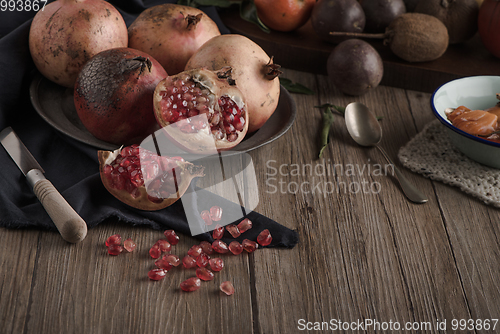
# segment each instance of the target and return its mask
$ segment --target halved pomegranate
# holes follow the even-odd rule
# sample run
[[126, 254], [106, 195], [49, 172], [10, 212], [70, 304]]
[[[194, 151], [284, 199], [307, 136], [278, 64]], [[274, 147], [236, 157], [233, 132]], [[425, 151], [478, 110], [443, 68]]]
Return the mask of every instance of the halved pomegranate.
[[217, 72], [212, 71], [202, 68], [185, 71], [174, 76], [170, 76], [159, 82], [154, 93], [154, 106], [157, 122], [164, 128], [166, 133], [170, 137], [184, 149], [192, 153], [209, 153], [234, 148], [245, 136], [248, 129], [248, 114], [242, 94], [231, 77], [232, 68], [226, 67]]
[[127, 147], [113, 151], [98, 151], [99, 168], [102, 181], [106, 189], [119, 200], [128, 205], [138, 209], [150, 211], [162, 209], [169, 206], [179, 199], [187, 190], [193, 178], [203, 176], [204, 167], [195, 165], [179, 157], [160, 156], [137, 145], [132, 145]]

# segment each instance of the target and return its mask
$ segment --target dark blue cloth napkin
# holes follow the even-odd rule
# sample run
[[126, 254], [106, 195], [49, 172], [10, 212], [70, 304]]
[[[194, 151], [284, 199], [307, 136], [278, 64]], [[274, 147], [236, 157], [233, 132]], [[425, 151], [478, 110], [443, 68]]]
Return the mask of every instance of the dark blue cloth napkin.
[[[31, 21], [36, 12], [0, 12], [0, 129], [11, 126], [43, 168], [46, 176], [87, 223], [89, 228], [109, 219], [135, 225], [148, 225], [157, 230], [173, 229], [181, 233], [190, 234], [185, 211], [199, 212], [198, 203], [207, 202], [222, 206], [231, 206], [238, 211], [238, 206], [206, 191], [190, 192], [190, 208], [178, 201], [173, 205], [160, 211], [146, 212], [126, 206], [109, 194], [101, 182], [98, 170], [97, 149], [68, 137], [53, 128], [40, 117], [31, 105], [29, 93], [29, 86], [33, 77], [37, 72], [30, 55], [28, 44], [28, 38]], [[34, 195], [23, 175], [2, 147], [0, 147], [0, 164], [2, 168], [0, 175], [0, 226], [8, 228], [22, 228], [31, 227], [56, 231], [54, 224]], [[254, 228], [244, 234], [245, 238], [254, 240], [259, 232], [265, 228], [269, 229], [274, 239], [270, 246], [293, 247], [298, 241], [297, 233], [256, 212], [252, 212], [247, 216], [253, 223]], [[116, 0], [110, 1], [122, 14], [127, 26], [146, 8], [163, 3], [177, 1]], [[201, 7], [219, 26], [222, 33], [229, 32], [219, 19], [216, 7]], [[210, 241], [211, 237], [208, 232], [195, 237]]]

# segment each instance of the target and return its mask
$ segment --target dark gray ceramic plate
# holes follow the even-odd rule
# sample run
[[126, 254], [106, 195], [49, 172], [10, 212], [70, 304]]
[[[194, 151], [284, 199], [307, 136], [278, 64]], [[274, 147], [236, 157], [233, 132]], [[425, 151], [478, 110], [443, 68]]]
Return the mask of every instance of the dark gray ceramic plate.
[[[41, 117], [48, 123], [56, 129], [72, 138], [100, 149], [112, 150], [118, 148], [118, 146], [97, 139], [85, 129], [78, 116], [73, 101], [73, 91], [53, 83], [39, 74], [32, 82], [30, 88], [30, 96], [33, 106]], [[295, 119], [297, 110], [295, 103], [289, 92], [285, 88], [281, 87], [281, 92], [278, 105], [276, 110], [269, 120], [265, 123], [263, 127], [256, 132], [248, 136], [239, 144], [233, 149], [234, 153], [247, 152], [267, 144], [275, 140], [288, 131]]]

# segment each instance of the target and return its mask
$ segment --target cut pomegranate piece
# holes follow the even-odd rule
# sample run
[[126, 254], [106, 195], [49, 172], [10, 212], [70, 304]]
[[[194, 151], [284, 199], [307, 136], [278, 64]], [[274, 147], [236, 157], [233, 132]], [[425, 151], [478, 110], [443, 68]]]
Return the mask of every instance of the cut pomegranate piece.
[[159, 246], [158, 244], [154, 244], [150, 249], [149, 252], [150, 256], [154, 259], [158, 259], [161, 255], [161, 251]]
[[223, 227], [218, 224], [217, 223], [215, 230], [214, 228], [212, 235], [214, 240], [215, 239], [221, 239], [224, 233], [224, 227]]
[[176, 267], [180, 265], [181, 262], [179, 257], [176, 255], [172, 254], [168, 254], [167, 256], [166, 254], [166, 259], [171, 265]]
[[265, 246], [269, 245], [272, 241], [272, 237], [268, 229], [264, 229], [257, 237], [257, 241], [261, 246]]
[[196, 260], [191, 256], [189, 255], [187, 255], [183, 258], [182, 263], [183, 261], [183, 266], [187, 269], [193, 268], [197, 266]]
[[191, 277], [180, 283], [180, 287], [183, 291], [190, 292], [198, 290], [201, 286], [201, 280], [197, 277]]
[[226, 253], [229, 251], [226, 243], [220, 240], [216, 240], [212, 243], [212, 247], [215, 252], [222, 254]]
[[243, 250], [243, 246], [237, 241], [232, 241], [228, 246], [228, 247], [232, 254], [237, 255], [241, 254], [241, 253]]
[[121, 244], [121, 240], [122, 240], [121, 236], [118, 234], [114, 234], [107, 238], [106, 242], [105, 240], [105, 244], [108, 248], [111, 245], [117, 245]]
[[196, 258], [200, 256], [200, 255], [203, 251], [201, 247], [198, 245], [194, 245], [188, 250], [187, 254], [191, 256], [196, 259]]
[[204, 267], [201, 267], [196, 269], [196, 276], [202, 280], [207, 281], [213, 280], [214, 276], [213, 272], [208, 269]]
[[131, 252], [135, 250], [136, 246], [135, 242], [130, 238], [129, 238], [124, 241], [124, 248], [129, 252]]
[[233, 224], [231, 224], [226, 226], [226, 230], [230, 233], [233, 238], [236, 238], [240, 236], [241, 234], [237, 226]]
[[155, 264], [158, 268], [163, 269], [166, 271], [169, 271], [173, 267], [171, 263], [166, 259], [166, 256], [163, 256], [163, 257], [155, 261]]
[[247, 218], [246, 218], [240, 222], [237, 226], [241, 234], [247, 231], [252, 228], [252, 222]]
[[206, 267], [208, 265], [210, 258], [207, 254], [203, 253], [201, 253], [196, 259], [197, 266], [200, 267]]
[[244, 239], [242, 243], [243, 249], [247, 251], [248, 253], [252, 253], [253, 252], [258, 248], [258, 244], [254, 241], [252, 241], [248, 239]]
[[209, 264], [212, 271], [218, 272], [222, 270], [224, 266], [224, 263], [222, 259], [218, 258], [213, 258], [209, 260]]
[[205, 225], [209, 226], [213, 224], [213, 221], [208, 210], [205, 210], [200, 213], [201, 218], [204, 220], [205, 224]]
[[211, 245], [212, 244], [206, 241], [201, 241], [200, 244], [199, 244], [205, 254], [206, 253], [207, 255], [211, 255], [213, 254], [213, 250]]
[[159, 280], [163, 279], [166, 275], [166, 271], [162, 269], [158, 268], [157, 269], [153, 269], [148, 272], [148, 277], [152, 280], [158, 281]]
[[164, 230], [164, 235], [165, 235], [168, 241], [171, 245], [175, 245], [178, 244], [179, 240], [179, 237], [174, 230], [166, 230], [165, 232]]
[[108, 247], [108, 252], [109, 254], [114, 256], [118, 255], [123, 252], [123, 247], [121, 245], [113, 244]]
[[159, 247], [161, 252], [169, 252], [171, 249], [171, 245], [167, 240], [159, 239], [156, 243]]
[[229, 296], [230, 295], [234, 294], [235, 290], [231, 282], [229, 281], [225, 281], [220, 284], [220, 290], [225, 293], [225, 294]]
[[222, 217], [222, 212], [223, 212], [221, 207], [217, 206], [212, 206], [210, 209], [210, 214], [212, 221], [220, 221]]

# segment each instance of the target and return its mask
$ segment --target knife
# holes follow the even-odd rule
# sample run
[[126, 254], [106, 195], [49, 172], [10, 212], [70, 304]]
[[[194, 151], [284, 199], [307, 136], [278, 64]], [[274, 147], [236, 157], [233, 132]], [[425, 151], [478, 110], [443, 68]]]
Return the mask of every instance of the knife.
[[76, 243], [84, 239], [87, 233], [87, 225], [85, 222], [66, 201], [49, 180], [44, 177], [44, 171], [10, 126], [0, 132], [0, 142], [25, 176], [34, 193], [41, 203], [55, 224], [63, 239], [71, 243]]

